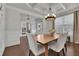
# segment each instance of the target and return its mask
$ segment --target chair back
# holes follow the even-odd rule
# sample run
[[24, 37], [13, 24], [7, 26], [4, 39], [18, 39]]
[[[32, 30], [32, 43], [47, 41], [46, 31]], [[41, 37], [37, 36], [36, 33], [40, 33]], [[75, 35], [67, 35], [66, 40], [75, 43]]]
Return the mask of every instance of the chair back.
[[64, 48], [64, 46], [66, 42], [67, 38], [67, 33], [64, 33], [64, 35], [63, 33], [57, 41], [57, 47], [60, 49]]
[[29, 46], [30, 50], [34, 53], [38, 52], [38, 47], [37, 42], [33, 39], [33, 35], [31, 33], [27, 33], [28, 43], [29, 41]]

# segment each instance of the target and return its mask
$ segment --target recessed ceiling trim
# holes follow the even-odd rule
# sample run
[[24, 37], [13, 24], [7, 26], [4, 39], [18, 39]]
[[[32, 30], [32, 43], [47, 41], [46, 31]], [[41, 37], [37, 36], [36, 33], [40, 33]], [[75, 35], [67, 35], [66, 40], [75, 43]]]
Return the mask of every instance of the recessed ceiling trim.
[[6, 8], [10, 8], [15, 10], [21, 13], [28, 14], [31, 16], [44, 17], [42, 15], [35, 13], [31, 11], [26, 10], [14, 7], [15, 6], [6, 5]]
[[[50, 4], [51, 8], [52, 8], [52, 12], [56, 14], [57, 15], [64, 14], [62, 13], [66, 14], [67, 14], [67, 13], [72, 11], [72, 10], [77, 8], [78, 9], [79, 4], [71, 3], [73, 4], [69, 3], [70, 4], [66, 3], [65, 4], [63, 3], [55, 3], [57, 4], [51, 3], [51, 4], [49, 3], [42, 3], [44, 4], [40, 3], [26, 3], [22, 4], [7, 4], [9, 5], [23, 10], [28, 11], [28, 13], [31, 12], [29, 13], [33, 15], [34, 14], [34, 15], [38, 16], [39, 15], [43, 17], [43, 16], [48, 14], [49, 10], [48, 12], [49, 4]], [[20, 6], [19, 7], [19, 5], [20, 5]], [[71, 10], [71, 11], [70, 11], [70, 10]], [[33, 14], [32, 14], [32, 13], [33, 13]]]

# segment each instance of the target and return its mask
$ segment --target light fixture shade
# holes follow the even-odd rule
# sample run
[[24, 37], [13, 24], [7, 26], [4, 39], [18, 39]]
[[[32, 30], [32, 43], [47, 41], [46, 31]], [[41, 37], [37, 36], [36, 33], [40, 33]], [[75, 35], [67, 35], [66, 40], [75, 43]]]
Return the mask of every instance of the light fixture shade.
[[50, 7], [49, 10], [49, 14], [46, 16], [45, 17], [46, 20], [52, 21], [56, 19], [56, 16], [53, 12], [53, 15]]
[[56, 19], [56, 16], [51, 16], [53, 15], [49, 16], [45, 16], [46, 21], [47, 20], [50, 20], [51, 21]]

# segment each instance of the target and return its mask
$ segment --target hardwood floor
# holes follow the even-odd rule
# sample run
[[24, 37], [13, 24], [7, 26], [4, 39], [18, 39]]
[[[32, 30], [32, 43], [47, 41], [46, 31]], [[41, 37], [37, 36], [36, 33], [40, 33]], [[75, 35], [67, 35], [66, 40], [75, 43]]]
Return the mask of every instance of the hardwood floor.
[[[28, 56], [29, 54], [29, 50], [28, 41], [24, 39], [27, 39], [27, 37], [21, 37], [20, 41], [20, 45], [19, 45], [8, 47], [5, 49], [3, 56]], [[66, 56], [79, 56], [79, 45], [74, 44], [70, 43], [67, 44], [67, 49]], [[53, 51], [49, 49], [49, 56], [56, 56], [56, 53]], [[61, 56], [63, 52], [61, 50], [60, 54]], [[44, 56], [44, 52], [43, 54], [40, 55], [43, 56]], [[33, 56], [32, 52], [30, 55]]]

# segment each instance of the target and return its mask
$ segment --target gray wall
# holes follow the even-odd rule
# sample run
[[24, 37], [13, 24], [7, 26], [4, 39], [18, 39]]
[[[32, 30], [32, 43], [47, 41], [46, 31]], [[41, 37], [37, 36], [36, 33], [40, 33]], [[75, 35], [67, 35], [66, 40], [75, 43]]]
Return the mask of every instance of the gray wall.
[[5, 48], [5, 8], [3, 7], [5, 7], [3, 3], [2, 5], [2, 9], [0, 11], [0, 56], [4, 54], [3, 53]]
[[16, 44], [17, 44], [21, 41], [19, 40], [20, 38], [20, 12], [17, 11], [13, 9], [7, 8], [6, 9], [6, 45], [9, 46]]

